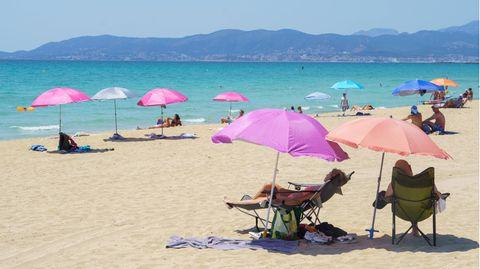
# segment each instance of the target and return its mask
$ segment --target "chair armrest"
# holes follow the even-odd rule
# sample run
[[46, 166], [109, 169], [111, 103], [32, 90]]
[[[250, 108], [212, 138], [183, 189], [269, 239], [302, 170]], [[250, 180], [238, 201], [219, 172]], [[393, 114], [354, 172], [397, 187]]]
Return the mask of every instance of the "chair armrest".
[[294, 186], [296, 190], [300, 190], [301, 188], [312, 187], [321, 187], [325, 184], [324, 183], [320, 184], [308, 183], [304, 183], [290, 182], [290, 181], [288, 183], [290, 188], [290, 185], [292, 185]]

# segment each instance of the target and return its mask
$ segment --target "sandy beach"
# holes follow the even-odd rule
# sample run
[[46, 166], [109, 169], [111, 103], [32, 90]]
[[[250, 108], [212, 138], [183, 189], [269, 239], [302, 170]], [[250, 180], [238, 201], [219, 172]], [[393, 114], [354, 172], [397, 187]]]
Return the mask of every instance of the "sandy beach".
[[[186, 249], [165, 249], [166, 242], [172, 235], [201, 237], [213, 235], [229, 238], [249, 239], [245, 231], [254, 225], [253, 219], [225, 206], [222, 201], [225, 196], [235, 199], [247, 193], [252, 194], [265, 182], [271, 181], [276, 152], [265, 147], [239, 142], [229, 145], [215, 145], [209, 139], [222, 125], [193, 125], [166, 129], [165, 134], [195, 133], [199, 139], [163, 140], [149, 140], [143, 135], [151, 131], [141, 130], [120, 132], [129, 140], [121, 142], [104, 141], [111, 133], [94, 134], [75, 139], [81, 145], [89, 145], [93, 148], [112, 148], [116, 150], [101, 153], [63, 154], [33, 152], [28, 150], [31, 144], [43, 144], [49, 149], [56, 148], [57, 140], [49, 138], [33, 138], [18, 140], [0, 141], [1, 162], [0, 215], [0, 268], [321, 268], [478, 268], [479, 208], [479, 182], [478, 101], [472, 101], [462, 109], [443, 109], [447, 122], [447, 130], [459, 132], [453, 135], [431, 135], [432, 139], [452, 156], [454, 160], [443, 160], [418, 156], [407, 156], [415, 174], [430, 166], [435, 167], [436, 185], [440, 191], [452, 193], [447, 202], [447, 210], [437, 217], [438, 247], [430, 247], [422, 239], [409, 236], [398, 246], [391, 246], [391, 213], [388, 206], [377, 213], [377, 233], [374, 240], [368, 240], [365, 230], [370, 225], [381, 153], [363, 149], [342, 148], [349, 153], [350, 159], [340, 163], [329, 163], [315, 158], [294, 158], [288, 155], [280, 155], [278, 183], [284, 185], [289, 181], [318, 182], [333, 168], [339, 168], [346, 172], [356, 171], [352, 180], [342, 188], [343, 196], [337, 195], [325, 204], [320, 213], [323, 220], [359, 236], [358, 242], [353, 244], [312, 245], [302, 242], [296, 254], [285, 254], [260, 250], [237, 250], [233, 251]], [[337, 117], [335, 112], [316, 118], [329, 130], [355, 117]], [[409, 113], [409, 107], [373, 110], [373, 115], [400, 118]], [[392, 166], [400, 156], [387, 153], [382, 184], [384, 190], [390, 179]], [[431, 234], [431, 218], [419, 224], [422, 230]], [[432, 115], [429, 106], [422, 106], [418, 108], [425, 117]], [[405, 230], [408, 223], [398, 220], [398, 232]]]

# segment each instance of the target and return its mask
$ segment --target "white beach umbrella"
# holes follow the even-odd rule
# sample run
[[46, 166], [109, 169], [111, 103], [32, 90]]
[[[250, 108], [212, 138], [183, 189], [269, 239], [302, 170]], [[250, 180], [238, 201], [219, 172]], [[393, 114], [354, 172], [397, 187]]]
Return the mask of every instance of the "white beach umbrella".
[[91, 99], [96, 100], [113, 100], [114, 104], [115, 126], [115, 132], [114, 136], [117, 135], [118, 137], [117, 113], [116, 99], [117, 100], [126, 99], [130, 98], [134, 98], [138, 96], [137, 95], [131, 91], [127, 89], [119, 87], [110, 87], [102, 90], [96, 93]]
[[309, 100], [323, 100], [330, 99], [331, 97], [330, 95], [320, 92], [314, 92], [304, 97], [304, 99]]

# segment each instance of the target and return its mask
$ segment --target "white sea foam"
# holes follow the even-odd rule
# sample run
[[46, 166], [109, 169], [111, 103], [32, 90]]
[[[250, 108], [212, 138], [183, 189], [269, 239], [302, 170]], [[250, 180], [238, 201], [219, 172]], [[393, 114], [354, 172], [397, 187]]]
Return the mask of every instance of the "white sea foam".
[[386, 107], [382, 106], [378, 107], [375, 109], [386, 109]]
[[338, 108], [340, 106], [336, 105], [330, 105], [331, 107]]
[[322, 106], [317, 106], [317, 108], [321, 109], [325, 108]]
[[19, 129], [25, 131], [38, 131], [53, 130], [57, 130], [59, 129], [58, 125], [49, 125], [45, 126], [10, 126], [10, 128]]
[[191, 119], [184, 119], [181, 121], [192, 123], [202, 123], [206, 121], [206, 119], [204, 118], [195, 118]]
[[232, 109], [231, 112], [233, 113], [237, 113], [241, 110], [239, 109]]
[[311, 108], [308, 106], [302, 106], [302, 109], [304, 110], [308, 110]]

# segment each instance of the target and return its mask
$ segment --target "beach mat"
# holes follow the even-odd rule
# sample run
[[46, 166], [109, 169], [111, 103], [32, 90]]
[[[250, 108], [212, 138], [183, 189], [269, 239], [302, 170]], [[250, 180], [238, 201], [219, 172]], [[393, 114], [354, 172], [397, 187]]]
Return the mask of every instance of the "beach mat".
[[288, 241], [276, 239], [243, 240], [237, 239], [229, 239], [215, 236], [211, 236], [204, 238], [185, 238], [177, 236], [171, 236], [165, 248], [172, 248], [177, 249], [190, 247], [200, 249], [206, 249], [208, 248], [224, 250], [236, 250], [245, 248], [255, 250], [261, 249], [286, 253], [292, 253], [296, 251], [298, 246], [298, 241]]

